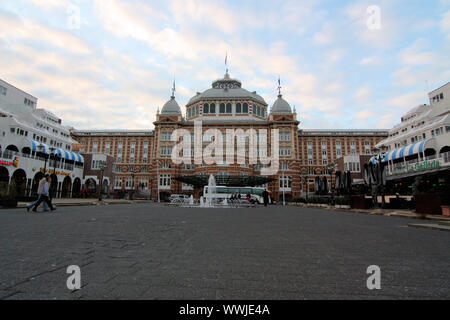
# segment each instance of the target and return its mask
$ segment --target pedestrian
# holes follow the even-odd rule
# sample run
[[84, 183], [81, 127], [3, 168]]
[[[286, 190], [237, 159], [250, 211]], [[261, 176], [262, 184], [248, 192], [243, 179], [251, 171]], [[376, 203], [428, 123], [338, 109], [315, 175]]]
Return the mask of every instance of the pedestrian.
[[251, 200], [251, 196], [249, 192], [247, 195], [247, 200], [250, 204]]
[[39, 200], [38, 200], [37, 204], [35, 204], [32, 211], [35, 212], [37, 212], [37, 208], [40, 204], [42, 202], [46, 202], [50, 209], [52, 211], [56, 210], [51, 203], [51, 202], [49, 198], [49, 190], [51, 181], [51, 177], [49, 175], [43, 185]]
[[269, 202], [269, 194], [266, 188], [262, 193], [263, 198], [264, 202], [264, 205], [266, 208]]
[[[39, 182], [37, 192], [37, 196], [38, 196], [37, 200], [31, 203], [26, 206], [27, 212], [36, 204], [37, 204], [40, 198], [42, 191], [43, 186], [46, 180], [49, 175], [45, 175]], [[49, 211], [48, 206], [46, 202], [44, 202], [44, 212], [48, 212]]]

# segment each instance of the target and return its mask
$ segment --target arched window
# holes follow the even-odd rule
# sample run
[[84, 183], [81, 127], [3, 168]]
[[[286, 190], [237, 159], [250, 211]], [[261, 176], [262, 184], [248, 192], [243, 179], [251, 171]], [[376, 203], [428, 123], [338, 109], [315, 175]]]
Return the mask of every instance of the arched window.
[[215, 104], [213, 103], [211, 104], [210, 105], [210, 111], [209, 109], [210, 113], [211, 114], [215, 114], [216, 113]]
[[224, 114], [225, 112], [225, 104], [223, 103], [221, 103], [219, 109], [219, 113]]
[[203, 112], [204, 114], [208, 114], [209, 112], [209, 106], [206, 102], [203, 107]]
[[249, 104], [245, 103], [244, 102], [243, 107], [242, 113], [248, 113], [248, 105]]
[[226, 106], [226, 112], [227, 114], [231, 114], [232, 112], [232, 107], [231, 103], [227, 103]]
[[237, 103], [236, 106], [236, 113], [240, 113], [238, 114], [242, 113], [242, 108], [241, 103]]

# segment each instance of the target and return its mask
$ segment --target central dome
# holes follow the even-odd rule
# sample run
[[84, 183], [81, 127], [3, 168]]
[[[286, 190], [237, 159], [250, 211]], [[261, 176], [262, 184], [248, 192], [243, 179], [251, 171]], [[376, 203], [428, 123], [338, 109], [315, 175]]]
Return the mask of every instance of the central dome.
[[242, 88], [242, 84], [239, 80], [231, 79], [227, 72], [223, 78], [217, 80], [212, 83], [212, 88], [207, 90], [202, 93], [197, 93], [197, 95], [191, 98], [189, 102], [188, 101], [188, 106], [192, 104], [200, 101], [204, 99], [212, 99], [216, 98], [221, 99], [236, 98], [240, 99], [245, 98], [249, 98], [254, 100], [265, 105], [267, 105], [264, 99], [259, 95], [255, 92], [250, 92]]

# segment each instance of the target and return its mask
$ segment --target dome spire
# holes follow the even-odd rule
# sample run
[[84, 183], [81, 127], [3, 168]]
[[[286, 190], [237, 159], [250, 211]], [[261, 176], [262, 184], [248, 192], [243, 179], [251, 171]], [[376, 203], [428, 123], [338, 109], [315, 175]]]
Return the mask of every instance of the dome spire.
[[174, 95], [176, 91], [175, 78], [175, 77], [174, 75], [173, 85], [171, 98], [174, 99], [175, 99], [175, 96]]
[[227, 50], [226, 52], [225, 62], [226, 70], [226, 74], [228, 74], [228, 70], [227, 57]]
[[279, 75], [278, 84], [278, 89], [279, 93], [278, 97], [280, 98], [282, 97], [281, 90], [282, 86], [281, 88], [281, 80]]

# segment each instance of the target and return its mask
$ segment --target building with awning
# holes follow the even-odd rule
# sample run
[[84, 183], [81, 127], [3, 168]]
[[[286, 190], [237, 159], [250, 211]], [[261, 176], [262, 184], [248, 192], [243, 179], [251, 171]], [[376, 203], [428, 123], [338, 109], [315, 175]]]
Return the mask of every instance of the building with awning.
[[389, 137], [379, 142], [375, 148], [382, 152], [371, 158], [368, 163], [373, 165], [378, 162], [384, 164], [384, 169], [386, 180], [398, 185], [407, 186], [411, 190], [413, 182], [417, 180], [428, 185], [424, 188], [432, 192], [438, 192], [435, 190], [446, 190], [450, 193], [450, 83], [447, 84], [429, 93], [430, 105], [420, 105], [410, 110], [401, 118], [401, 122], [392, 128], [389, 132]]
[[[46, 144], [29, 139], [31, 146], [31, 150], [34, 152], [40, 152], [48, 155], [53, 154], [62, 159], [74, 161], [75, 162], [84, 163], [84, 159], [82, 155], [78, 153], [59, 148], [49, 146]], [[43, 147], [41, 151], [39, 147]], [[53, 147], [53, 152], [51, 151], [52, 149]]]
[[50, 191], [51, 197], [70, 197], [79, 193], [82, 185], [84, 158], [80, 154], [73, 151], [71, 146], [78, 142], [72, 139], [69, 127], [62, 125], [62, 120], [48, 110], [37, 108], [37, 99], [4, 81], [0, 81], [6, 92], [0, 100], [0, 187], [7, 190], [13, 183], [17, 188], [19, 198], [35, 197], [39, 181], [46, 173], [52, 176]]

